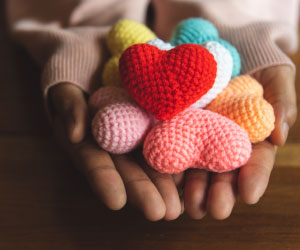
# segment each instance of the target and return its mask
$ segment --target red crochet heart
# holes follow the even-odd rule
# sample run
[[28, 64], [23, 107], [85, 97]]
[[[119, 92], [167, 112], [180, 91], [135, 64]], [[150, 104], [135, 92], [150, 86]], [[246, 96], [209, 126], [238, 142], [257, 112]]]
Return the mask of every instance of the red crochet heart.
[[120, 76], [122, 83], [129, 93], [138, 104], [150, 112], [156, 119], [163, 120], [169, 119], [195, 102], [199, 99], [213, 86], [216, 75], [217, 65], [212, 54], [206, 49], [199, 45], [193, 44], [183, 44], [168, 51], [163, 51], [154, 46], [147, 44], [137, 44], [128, 48], [122, 55], [119, 62], [119, 66]]

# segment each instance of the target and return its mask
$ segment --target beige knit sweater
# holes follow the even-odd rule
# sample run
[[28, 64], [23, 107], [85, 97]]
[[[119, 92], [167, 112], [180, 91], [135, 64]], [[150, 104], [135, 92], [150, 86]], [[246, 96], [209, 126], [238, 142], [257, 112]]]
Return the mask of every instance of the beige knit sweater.
[[[45, 95], [50, 87], [61, 82], [69, 82], [75, 84], [88, 93], [96, 89], [100, 84], [102, 66], [107, 58], [104, 38], [110, 26], [119, 19], [126, 18], [145, 23], [149, 1], [144, 0], [12, 0], [6, 1], [8, 23], [13, 37], [25, 48], [41, 67], [42, 71], [42, 89]], [[252, 73], [260, 69], [274, 65], [287, 64], [293, 66], [292, 61], [284, 54], [296, 52], [297, 46], [298, 0], [151, 0], [155, 14], [152, 27], [158, 36], [165, 40], [169, 38], [173, 29], [179, 21], [186, 18], [199, 16], [208, 19], [216, 25], [222, 38], [229, 41], [238, 48], [242, 59], [242, 73]]]

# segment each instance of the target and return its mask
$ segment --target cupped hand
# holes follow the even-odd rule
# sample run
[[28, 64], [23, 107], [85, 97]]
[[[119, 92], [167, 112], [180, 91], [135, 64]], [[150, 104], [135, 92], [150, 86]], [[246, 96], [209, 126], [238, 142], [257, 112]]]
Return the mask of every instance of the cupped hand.
[[77, 167], [87, 178], [94, 191], [108, 208], [115, 210], [119, 210], [126, 204], [127, 200], [134, 206], [141, 210], [147, 219], [155, 221], [163, 218], [167, 220], [172, 220], [178, 217], [181, 213], [183, 209], [183, 203], [179, 197], [176, 185], [182, 181], [183, 174], [175, 176], [158, 173], [147, 166], [144, 161], [132, 155], [111, 155], [99, 148], [93, 140], [89, 130], [90, 120], [88, 116], [88, 107], [83, 91], [71, 83], [61, 83], [51, 88], [49, 95], [50, 100], [53, 111], [53, 118], [54, 130], [61, 143], [72, 159]]
[[267, 68], [255, 73], [253, 76], [261, 83], [264, 89], [264, 98], [273, 106], [275, 114], [275, 128], [268, 139], [260, 143], [254, 144], [252, 154], [247, 164], [240, 169], [235, 171], [224, 173], [209, 173], [205, 171], [192, 169], [187, 171], [185, 175], [184, 200], [185, 210], [190, 217], [196, 219], [200, 219], [204, 217], [207, 212], [215, 219], [226, 219], [231, 213], [238, 194], [241, 200], [248, 204], [253, 204], [258, 202], [266, 190], [274, 163], [277, 146], [283, 146], [287, 138], [289, 129], [296, 120], [297, 112], [295, 84], [295, 77], [293, 69], [289, 66], [284, 65]]

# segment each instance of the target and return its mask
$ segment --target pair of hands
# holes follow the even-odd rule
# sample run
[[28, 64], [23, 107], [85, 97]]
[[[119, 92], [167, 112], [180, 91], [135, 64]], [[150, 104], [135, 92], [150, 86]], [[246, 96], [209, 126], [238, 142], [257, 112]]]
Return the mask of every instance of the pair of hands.
[[[274, 162], [277, 147], [285, 143], [289, 129], [296, 120], [297, 111], [294, 81], [294, 73], [291, 67], [283, 65], [267, 68], [255, 73], [254, 77], [263, 85], [265, 98], [271, 103], [275, 111], [276, 122], [274, 130], [268, 140], [254, 145], [252, 155], [247, 164], [238, 170], [225, 173], [210, 173], [206, 171], [197, 169], [191, 169], [177, 175], [161, 174], [147, 166], [140, 152], [124, 155], [111, 155], [99, 148], [93, 140], [89, 130], [89, 119], [87, 102], [84, 93], [75, 85], [68, 83], [59, 84], [51, 88], [49, 95], [53, 108], [54, 131], [62, 144], [73, 160], [75, 164], [86, 177], [94, 191], [109, 209], [119, 210], [126, 204], [127, 200], [134, 206], [141, 210], [146, 218], [153, 221], [162, 219], [169, 220], [175, 220], [184, 210], [192, 219], [202, 219], [207, 212], [215, 219], [226, 219], [231, 213], [238, 195], [246, 204], [253, 204], [257, 202], [266, 190]], [[178, 190], [183, 188], [183, 193], [179, 195]]]

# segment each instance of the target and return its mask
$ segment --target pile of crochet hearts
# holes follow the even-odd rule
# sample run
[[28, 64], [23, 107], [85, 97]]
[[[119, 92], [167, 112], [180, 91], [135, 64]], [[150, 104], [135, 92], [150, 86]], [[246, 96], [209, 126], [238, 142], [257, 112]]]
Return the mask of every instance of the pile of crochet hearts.
[[156, 38], [155, 34], [144, 25], [130, 20], [121, 20], [112, 27], [107, 38], [107, 45], [112, 55], [104, 68], [102, 79], [103, 86], [96, 91], [90, 98], [89, 105], [93, 114], [92, 131], [95, 139], [101, 148], [115, 154], [127, 153], [143, 144], [143, 154], [149, 165], [158, 171], [164, 173], [178, 173], [190, 168], [198, 168], [216, 172], [229, 171], [245, 165], [251, 154], [251, 144], [262, 141], [269, 136], [274, 127], [274, 112], [272, 107], [263, 97], [263, 90], [260, 84], [249, 75], [240, 75], [241, 63], [238, 51], [230, 44], [219, 37], [217, 29], [208, 21], [198, 18], [193, 18], [182, 21], [176, 28], [169, 43]]

